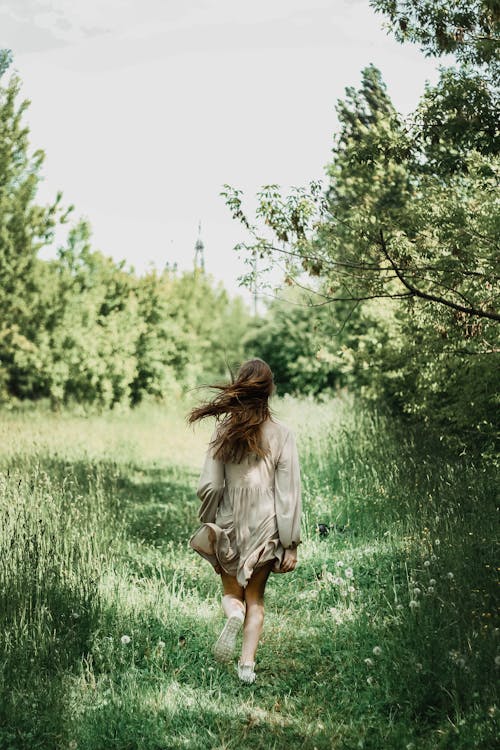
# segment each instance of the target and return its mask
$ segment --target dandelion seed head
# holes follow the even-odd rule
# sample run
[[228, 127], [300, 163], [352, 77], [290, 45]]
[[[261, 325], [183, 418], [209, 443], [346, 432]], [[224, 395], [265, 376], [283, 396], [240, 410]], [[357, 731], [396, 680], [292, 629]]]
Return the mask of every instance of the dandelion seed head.
[[351, 586], [348, 587], [349, 594], [350, 593], [354, 593], [355, 591], [355, 587], [351, 585]]
[[396, 610], [398, 611], [402, 611], [404, 608], [405, 607], [401, 604], [397, 604], [396, 606]]
[[431, 578], [429, 581], [429, 583], [431, 586], [435, 586], [436, 584], [436, 579]]
[[368, 657], [364, 659], [365, 664], [370, 667], [373, 666], [374, 662], [373, 661], [370, 657]]
[[379, 655], [382, 653], [382, 650], [380, 646], [375, 646], [372, 650], [372, 652], [373, 654], [378, 656]]
[[495, 658], [495, 665], [496, 667], [500, 667], [500, 655], [497, 655]]
[[369, 685], [372, 685], [374, 681], [374, 680], [372, 676], [368, 676], [366, 680]]
[[433, 586], [429, 586], [427, 590], [427, 591], [429, 594], [433, 594], [435, 590]]
[[419, 608], [419, 602], [415, 600], [410, 600], [409, 605], [411, 609], [416, 609], [418, 606]]
[[440, 543], [440, 539], [435, 539], [434, 542], [435, 545], [438, 546], [439, 546], [441, 542]]
[[165, 642], [161, 640], [159, 640], [158, 644], [158, 648], [162, 649], [165, 648]]
[[414, 597], [418, 597], [421, 593], [421, 590], [419, 588], [415, 588], [413, 591], [413, 593]]
[[344, 564], [343, 561], [337, 561], [336, 563], [336, 567], [343, 567]]
[[454, 576], [453, 572], [449, 572], [448, 571], [447, 576], [450, 580], [454, 578]]
[[346, 578], [352, 578], [353, 576], [353, 569], [349, 567], [345, 569], [345, 574]]
[[430, 560], [425, 560], [423, 564], [426, 567], [430, 567], [430, 564], [431, 566]]
[[131, 639], [129, 635], [122, 635], [121, 639], [121, 643], [126, 645], [127, 643], [128, 645], [131, 641]]

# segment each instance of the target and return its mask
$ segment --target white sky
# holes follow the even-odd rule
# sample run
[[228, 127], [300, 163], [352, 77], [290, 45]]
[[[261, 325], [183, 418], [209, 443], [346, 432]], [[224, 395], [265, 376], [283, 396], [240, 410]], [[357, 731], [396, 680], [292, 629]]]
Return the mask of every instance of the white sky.
[[349, 85], [359, 86], [361, 69], [372, 62], [380, 69], [396, 107], [405, 114], [415, 106], [426, 82], [437, 78], [437, 61], [425, 59], [416, 46], [396, 44], [382, 27], [385, 18], [373, 12], [365, 0], [127, 0], [0, 0], [0, 47], [12, 48], [15, 68], [23, 79], [22, 97], [32, 100], [24, 118], [31, 130], [31, 146], [47, 152], [39, 200], [49, 201], [62, 189], [65, 205], [75, 204], [74, 219], [85, 215], [92, 225], [94, 246], [118, 260], [124, 258], [138, 271], [176, 261], [180, 268], [191, 268], [198, 224], [201, 219], [207, 270], [237, 293], [237, 277], [247, 269], [232, 248], [244, 236], [219, 195], [224, 182], [243, 189], [250, 199], [262, 184], [299, 185], [323, 178], [336, 125], [335, 103]]

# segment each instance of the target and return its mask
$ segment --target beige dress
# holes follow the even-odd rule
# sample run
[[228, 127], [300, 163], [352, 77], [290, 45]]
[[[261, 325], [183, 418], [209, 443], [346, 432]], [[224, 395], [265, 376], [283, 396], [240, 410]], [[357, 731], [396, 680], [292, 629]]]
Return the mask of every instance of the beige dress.
[[[300, 470], [295, 437], [292, 431], [280, 421], [270, 418], [262, 424], [262, 439], [270, 448], [270, 454], [263, 459], [251, 454], [239, 463], [224, 463], [213, 458], [210, 446], [207, 452], [197, 491], [201, 504], [198, 515], [202, 525], [189, 540], [189, 545], [214, 566], [218, 563], [228, 574], [235, 576], [242, 587], [246, 586], [254, 570], [269, 561], [275, 560], [272, 571], [279, 574], [285, 549], [300, 544], [301, 502]], [[217, 426], [211, 439], [216, 436]]]

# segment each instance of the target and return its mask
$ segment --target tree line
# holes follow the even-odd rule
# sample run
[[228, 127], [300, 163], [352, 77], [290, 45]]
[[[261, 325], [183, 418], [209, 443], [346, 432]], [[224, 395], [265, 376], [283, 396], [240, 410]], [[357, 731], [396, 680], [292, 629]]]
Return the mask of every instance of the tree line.
[[318, 181], [284, 195], [278, 185], [266, 185], [259, 191], [255, 216], [248, 216], [241, 191], [226, 184], [222, 196], [246, 235], [239, 248], [252, 266], [245, 283], [259, 283], [263, 294], [273, 294], [263, 275], [254, 270], [279, 262], [286, 270], [283, 287], [270, 304], [270, 314], [261, 322], [252, 342], [270, 362], [285, 387], [317, 393], [327, 387], [348, 386], [402, 414], [438, 428], [444, 437], [458, 436], [472, 444], [493, 444], [498, 434], [498, 398], [500, 295], [499, 129], [500, 13], [498, 2], [480, 0], [464, 3], [453, 0], [373, 0], [370, 5], [384, 15], [390, 30], [401, 43], [418, 43], [425, 55], [455, 54], [455, 65], [441, 68], [437, 84], [428, 84], [413, 114], [402, 118], [391, 100], [380, 71], [372, 64], [362, 71], [360, 88], [349, 87], [337, 106], [340, 129], [335, 136], [326, 189]]
[[[265, 314], [252, 317], [240, 299], [230, 299], [227, 292], [199, 269], [181, 274], [169, 268], [139, 276], [92, 248], [90, 225], [82, 220], [71, 228], [54, 261], [39, 260], [39, 249], [54, 242], [55, 226], [67, 221], [74, 207], [63, 208], [61, 192], [49, 207], [36, 204], [36, 192], [44, 156], [41, 149], [29, 154], [28, 130], [22, 120], [28, 102], [17, 103], [21, 83], [15, 74], [5, 81], [11, 59], [8, 51], [0, 53], [0, 400], [49, 398], [55, 405], [75, 401], [107, 407], [124, 402], [133, 405], [148, 397], [163, 399], [201, 382], [227, 374], [226, 364], [261, 355], [273, 368], [279, 393], [318, 394], [345, 387], [406, 417], [437, 427], [445, 438], [456, 437], [471, 444], [492, 445], [498, 435], [499, 261], [500, 106], [497, 83], [500, 71], [498, 2], [483, 0], [464, 3], [453, 0], [371, 0], [400, 43], [417, 43], [425, 55], [455, 54], [455, 65], [441, 68], [437, 84], [427, 84], [414, 113], [404, 118], [396, 111], [380, 71], [372, 64], [362, 70], [360, 88], [348, 87], [337, 105], [339, 131], [335, 134], [326, 188], [317, 182], [284, 195], [277, 185], [265, 185], [259, 193], [255, 218], [246, 214], [242, 192], [228, 185], [221, 192], [234, 219], [241, 222], [243, 239], [239, 246], [251, 269], [240, 280], [268, 297]], [[285, 269], [280, 290], [266, 283], [260, 268], [278, 263]]]
[[146, 398], [163, 399], [177, 395], [201, 382], [225, 376], [225, 363], [243, 358], [243, 339], [250, 314], [240, 297], [231, 298], [221, 283], [217, 284], [199, 268], [180, 273], [170, 267], [139, 276], [92, 247], [90, 223], [81, 220], [67, 230], [67, 238], [52, 261], [38, 258], [41, 248], [53, 245], [56, 226], [68, 222], [74, 207], [63, 207], [61, 192], [49, 206], [40, 206], [35, 199], [44, 158], [42, 149], [30, 154], [28, 129], [22, 120], [29, 101], [18, 102], [21, 81], [17, 75], [7, 76], [12, 56], [5, 50], [0, 53], [0, 402], [7, 403], [17, 399], [49, 399], [54, 406], [76, 402], [106, 409], [120, 403], [134, 405]]

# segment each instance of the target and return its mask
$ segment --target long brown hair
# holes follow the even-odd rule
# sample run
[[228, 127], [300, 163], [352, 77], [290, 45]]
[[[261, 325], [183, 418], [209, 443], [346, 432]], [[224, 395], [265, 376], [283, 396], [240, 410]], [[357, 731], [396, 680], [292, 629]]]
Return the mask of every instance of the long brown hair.
[[240, 463], [245, 456], [251, 453], [264, 458], [269, 452], [269, 448], [261, 444], [261, 424], [273, 415], [267, 401], [274, 391], [273, 374], [268, 364], [258, 357], [241, 363], [235, 378], [231, 373], [231, 382], [214, 384], [207, 387], [220, 391], [214, 398], [192, 409], [187, 418], [189, 424], [210, 416], [215, 416], [217, 421], [224, 415], [217, 436], [211, 444], [214, 457], [225, 462]]

